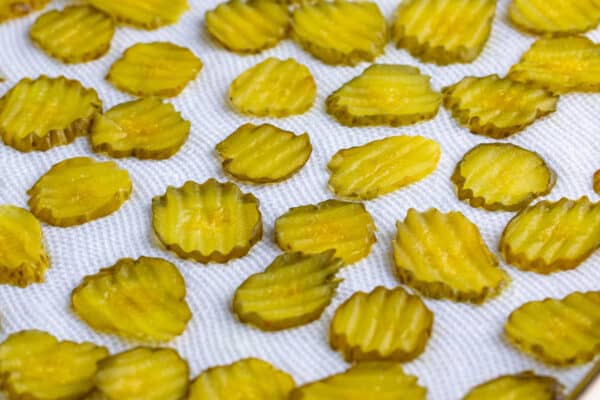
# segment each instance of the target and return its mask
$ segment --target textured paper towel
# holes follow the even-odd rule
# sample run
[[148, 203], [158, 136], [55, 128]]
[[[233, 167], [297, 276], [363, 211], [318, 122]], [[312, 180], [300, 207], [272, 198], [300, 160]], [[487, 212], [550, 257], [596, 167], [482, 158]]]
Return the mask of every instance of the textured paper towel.
[[[441, 109], [435, 120], [407, 127], [346, 128], [339, 125], [324, 112], [324, 101], [328, 94], [367, 67], [366, 62], [353, 68], [327, 66], [305, 53], [290, 40], [259, 55], [239, 56], [222, 50], [209, 39], [203, 24], [203, 12], [216, 6], [217, 0], [191, 1], [194, 5], [177, 25], [149, 32], [119, 27], [108, 56], [83, 65], [63, 66], [32, 46], [26, 35], [35, 15], [0, 25], [0, 71], [8, 80], [0, 85], [1, 94], [24, 76], [34, 77], [43, 73], [53, 76], [63, 74], [97, 89], [107, 108], [129, 99], [103, 80], [112, 62], [127, 48], [137, 42], [164, 40], [187, 46], [202, 58], [205, 66], [199, 76], [173, 103], [192, 124], [191, 135], [181, 151], [169, 160], [157, 162], [126, 159], [117, 162], [129, 171], [135, 185], [132, 197], [115, 215], [68, 230], [44, 225], [43, 230], [52, 265], [45, 282], [24, 289], [0, 286], [1, 341], [11, 332], [29, 328], [45, 329], [61, 338], [92, 341], [106, 345], [113, 353], [136, 345], [109, 335], [97, 334], [70, 313], [69, 294], [83, 277], [111, 264], [121, 257], [162, 256], [178, 265], [188, 285], [188, 301], [194, 314], [184, 334], [169, 344], [189, 360], [193, 376], [212, 365], [232, 362], [245, 356], [258, 356], [293, 374], [299, 384], [344, 370], [348, 365], [327, 344], [327, 331], [334, 309], [356, 290], [369, 290], [378, 285], [392, 287], [398, 284], [391, 272], [391, 241], [395, 233], [395, 220], [404, 218], [408, 207], [459, 210], [479, 226], [488, 245], [495, 251], [502, 229], [513, 213], [477, 211], [456, 199], [449, 178], [457, 161], [474, 145], [490, 140], [470, 134]], [[378, 227], [378, 240], [369, 257], [345, 269], [338, 295], [317, 323], [277, 333], [264, 333], [236, 322], [228, 307], [235, 289], [247, 276], [263, 269], [279, 252], [272, 241], [274, 220], [290, 207], [317, 202], [333, 197], [327, 188], [326, 162], [337, 150], [400, 133], [424, 135], [441, 143], [442, 157], [437, 171], [421, 182], [366, 204]], [[264, 238], [247, 256], [224, 265], [204, 265], [179, 259], [159, 247], [152, 235], [150, 223], [151, 197], [162, 194], [168, 185], [179, 185], [190, 179], [201, 182], [209, 178], [226, 179], [214, 154], [214, 146], [243, 122], [271, 122], [296, 132], [308, 131], [315, 150], [306, 166], [290, 180], [271, 186], [240, 185], [244, 191], [250, 191], [260, 198], [265, 228]], [[433, 334], [424, 354], [406, 366], [407, 371], [417, 375], [433, 400], [458, 399], [472, 386], [498, 375], [530, 369], [555, 376], [571, 388], [589, 367], [550, 369], [513, 349], [502, 340], [503, 323], [510, 312], [525, 301], [553, 296], [560, 297], [577, 290], [600, 290], [600, 252], [595, 253], [576, 270], [547, 276], [524, 273], [502, 263], [514, 281], [498, 298], [478, 306], [426, 299], [427, 305], [436, 313]], [[558, 173], [558, 183], [548, 198], [589, 196], [598, 201], [590, 186], [593, 172], [600, 167], [600, 95], [574, 94], [561, 97], [557, 112], [507, 141], [538, 151]], [[242, 71], [269, 56], [293, 57], [310, 68], [318, 85], [316, 104], [304, 115], [277, 120], [247, 118], [234, 113], [225, 102], [228, 85]], [[490, 40], [481, 56], [473, 64], [442, 67], [418, 62], [406, 52], [389, 45], [378, 62], [417, 65], [430, 76], [435, 90], [469, 75], [505, 74], [535, 39], [516, 31], [507, 22], [507, 0], [500, 0]], [[92, 153], [86, 138], [78, 138], [75, 143], [43, 152], [24, 154], [0, 144], [0, 202], [26, 207], [26, 191], [52, 164], [69, 157], [87, 155], [105, 159]], [[380, 1], [379, 5], [390, 20], [398, 0]], [[590, 38], [600, 41], [600, 29], [589, 34]]]

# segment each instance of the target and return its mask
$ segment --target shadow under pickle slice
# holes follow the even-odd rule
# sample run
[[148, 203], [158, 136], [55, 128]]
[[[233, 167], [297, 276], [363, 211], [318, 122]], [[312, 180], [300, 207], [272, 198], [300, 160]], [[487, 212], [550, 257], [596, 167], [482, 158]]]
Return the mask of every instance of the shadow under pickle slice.
[[35, 11], [40, 10], [46, 6], [51, 0], [0, 0], [0, 23], [4, 21], [9, 19], [21, 17]]
[[592, 29], [600, 23], [600, 3], [596, 0], [512, 0], [508, 10], [508, 15], [511, 22], [517, 27], [522, 30], [535, 34], [554, 36], [559, 36], [578, 33], [582, 33]]
[[188, 10], [189, 6], [187, 0], [86, 0], [93, 6], [111, 15], [119, 22], [145, 29], [155, 29], [165, 25], [173, 24], [177, 22], [182, 14]]
[[518, 374], [510, 375], [505, 375], [485, 382], [473, 388], [462, 400], [559, 400], [563, 399], [563, 386], [554, 377], [538, 375], [530, 371], [526, 371]]

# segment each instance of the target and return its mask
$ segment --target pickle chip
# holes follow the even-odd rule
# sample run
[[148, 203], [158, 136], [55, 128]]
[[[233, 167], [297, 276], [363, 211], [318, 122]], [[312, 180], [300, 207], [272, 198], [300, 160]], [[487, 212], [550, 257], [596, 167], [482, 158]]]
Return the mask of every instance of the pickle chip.
[[282, 117], [306, 112], [313, 105], [316, 95], [316, 84], [308, 68], [292, 59], [281, 60], [271, 57], [243, 72], [231, 84], [229, 90], [229, 100], [234, 109], [241, 113], [259, 116]]
[[600, 21], [600, 3], [596, 0], [512, 0], [508, 13], [511, 22], [520, 29], [535, 34], [556, 36], [577, 33], [583, 33], [596, 27]]
[[600, 353], [600, 292], [573, 293], [561, 299], [555, 299], [549, 298], [542, 301], [534, 301], [523, 304], [511, 313], [505, 326], [505, 332], [509, 342], [522, 351], [532, 355], [551, 365], [563, 366], [584, 363], [591, 360]]
[[193, 400], [230, 400], [235, 398], [242, 399], [271, 400], [287, 400], [290, 392], [295, 386], [295, 382], [291, 376], [266, 362], [255, 358], [246, 358], [229, 365], [213, 367], [201, 373], [191, 384], [188, 399]]
[[451, 178], [457, 189], [457, 195], [459, 199], [468, 201], [472, 207], [479, 207], [493, 211], [498, 210], [517, 211], [525, 207], [537, 197], [548, 194], [552, 189], [556, 181], [556, 176], [539, 154], [512, 144], [496, 143], [478, 145], [469, 151], [458, 164]]
[[21, 80], [0, 99], [0, 134], [5, 144], [23, 152], [34, 151], [44, 151], [53, 147], [70, 143], [78, 136], [88, 134], [93, 119], [96, 114], [102, 111], [102, 103], [95, 90], [85, 88], [77, 81], [68, 79], [64, 77], [52, 78], [45, 76], [41, 76], [34, 80], [27, 78]]
[[540, 376], [530, 371], [526, 371], [518, 374], [501, 376], [483, 383], [473, 388], [462, 400], [556, 400], [563, 399], [563, 387], [555, 378], [548, 376]]
[[105, 152], [113, 157], [125, 157], [132, 156], [141, 159], [166, 159], [175, 154], [187, 140], [190, 129], [190, 122], [183, 119], [181, 115], [172, 104], [164, 102], [157, 98], [144, 98], [117, 105], [95, 119], [91, 130], [90, 137], [93, 150], [97, 152]]
[[453, 117], [473, 133], [497, 139], [505, 138], [522, 130], [537, 119], [554, 112], [559, 98], [548, 91], [529, 84], [514, 81], [494, 75], [484, 77], [466, 77], [459, 82], [442, 90], [445, 107], [452, 112]]
[[7, 394], [9, 399], [26, 399], [31, 400], [54, 399], [78, 399], [83, 397], [89, 392], [93, 390], [94, 384], [93, 379], [98, 367], [98, 362], [108, 355], [107, 349], [88, 342], [78, 343], [70, 341], [59, 341], [53, 336], [45, 332], [34, 330], [28, 330], [9, 335], [0, 345], [0, 386]]
[[46, 13], [37, 18], [30, 30], [30, 37], [34, 43], [49, 55], [66, 63], [79, 63], [94, 60], [101, 57], [109, 50], [115, 29], [115, 24], [109, 15], [93, 7], [85, 5], [81, 6], [68, 6], [61, 11], [53, 10]]
[[414, 56], [424, 61], [444, 65], [452, 63], [466, 63], [474, 61], [482, 51], [490, 34], [496, 7], [496, 0], [451, 0], [447, 1], [431, 0], [411, 0], [402, 2], [397, 11], [395, 18], [392, 35], [394, 41], [399, 48], [405, 48]]
[[50, 0], [0, 0], [0, 22], [10, 19], [24, 16], [34, 11], [39, 10], [43, 8], [48, 4]]
[[600, 170], [599, 170], [594, 174], [593, 181], [593, 187], [595, 192], [600, 195]]
[[165, 25], [173, 24], [177, 22], [182, 14], [188, 10], [189, 6], [187, 0], [87, 0], [90, 4], [114, 17], [117, 21], [137, 27], [145, 29], [155, 29]]
[[101, 162], [85, 157], [77, 157], [64, 160], [56, 164], [38, 180], [28, 192], [30, 197], [28, 204], [33, 214], [41, 220], [51, 225], [65, 227], [82, 224], [111, 214], [120, 208], [123, 203], [129, 198], [132, 190], [132, 183], [127, 171], [119, 168], [115, 162]]
[[108, 357], [100, 362], [98, 371], [95, 377], [96, 388], [109, 400], [178, 400], [183, 399], [187, 392], [189, 385], [189, 370], [187, 362], [181, 358], [175, 350], [168, 348], [155, 348], [140, 347]]
[[315, 205], [309, 205], [292, 208], [275, 221], [275, 241], [280, 248], [285, 251], [298, 251], [311, 254], [319, 253], [332, 249], [336, 251], [335, 255], [349, 265], [365, 257], [370, 253], [372, 245], [376, 242], [376, 226], [363, 204], [332, 200], [328, 200]]
[[477, 226], [470, 221], [460, 212], [442, 213], [435, 208], [421, 213], [411, 208], [403, 222], [397, 221], [397, 237], [393, 243], [393, 252], [397, 276], [402, 283], [408, 285], [431, 298], [448, 298], [455, 301], [481, 303], [487, 299], [496, 295], [511, 281], [507, 273], [498, 267], [498, 260], [488, 248], [481, 236]]
[[348, 126], [385, 125], [396, 126], [407, 125], [433, 118], [437, 113], [443, 97], [431, 88], [429, 76], [421, 74], [418, 68], [404, 65], [380, 64], [374, 64], [363, 71], [363, 73], [346, 83], [327, 98], [326, 103], [326, 110], [342, 124]]
[[0, 205], [0, 284], [10, 284], [23, 287], [35, 282], [43, 282], [45, 272], [49, 267], [49, 261], [43, 244], [41, 227], [39, 221], [28, 211], [12, 205]]
[[546, 274], [575, 268], [600, 246], [600, 202], [591, 202], [586, 196], [576, 200], [571, 200], [564, 198], [556, 202], [542, 201], [523, 210], [510, 221], [503, 232], [499, 248], [506, 262], [523, 270]]
[[381, 195], [386, 194], [420, 180], [431, 173], [436, 169], [441, 153], [439, 144], [433, 140], [418, 136], [393, 136], [383, 139], [374, 141], [361, 146], [340, 150], [333, 156], [328, 165], [331, 175], [329, 181], [330, 188], [338, 196], [354, 199], [372, 199]]
[[118, 89], [129, 94], [142, 97], [156, 96], [161, 97], [174, 97], [180, 94], [189, 82], [195, 79], [203, 66], [202, 61], [192, 52], [187, 48], [167, 42], [152, 42], [150, 43], [139, 43], [132, 46], [125, 51], [122, 57], [112, 65], [106, 79]]
[[242, 257], [248, 253], [252, 246], [262, 238], [262, 221], [258, 199], [251, 194], [242, 192], [234, 183], [220, 183], [212, 178], [201, 184], [189, 180], [180, 188], [169, 187], [163, 196], [153, 198], [152, 205], [154, 231], [165, 247], [183, 258], [190, 258], [203, 263], [213, 262], [224, 263], [232, 259]]
[[248, 123], [240, 127], [216, 146], [216, 151], [222, 160], [223, 169], [235, 178], [254, 183], [268, 183], [277, 182], [287, 179], [301, 169], [309, 159], [312, 149], [308, 134], [297, 135], [269, 124], [256, 125]]

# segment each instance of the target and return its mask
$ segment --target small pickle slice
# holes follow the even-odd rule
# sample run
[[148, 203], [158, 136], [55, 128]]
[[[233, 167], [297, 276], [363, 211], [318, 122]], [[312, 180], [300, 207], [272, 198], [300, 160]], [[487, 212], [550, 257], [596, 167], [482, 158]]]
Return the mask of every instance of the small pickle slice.
[[48, 4], [50, 0], [0, 0], [0, 22], [10, 19], [24, 16], [34, 11], [39, 10], [43, 8]]
[[506, 262], [523, 270], [546, 274], [575, 268], [600, 246], [600, 202], [591, 202], [586, 196], [576, 200], [571, 200], [564, 198], [556, 202], [542, 201], [521, 211], [507, 225], [502, 235], [499, 248]]
[[331, 175], [329, 181], [329, 186], [336, 195], [347, 198], [368, 200], [394, 191], [424, 178], [436, 169], [441, 153], [439, 144], [433, 140], [420, 136], [393, 136], [383, 139], [374, 141], [361, 146], [340, 150], [333, 156], [328, 165]]
[[307, 205], [293, 208], [275, 220], [275, 241], [280, 248], [285, 251], [298, 251], [311, 254], [318, 253], [332, 249], [336, 251], [335, 255], [340, 258], [347, 264], [355, 263], [368, 255], [372, 246], [376, 241], [375, 231], [376, 227], [372, 218], [363, 204], [332, 200], [328, 200], [315, 205]]
[[0, 205], [0, 284], [10, 284], [23, 287], [35, 282], [43, 282], [45, 272], [49, 267], [49, 261], [43, 243], [41, 226], [38, 220], [28, 211], [12, 205]]
[[258, 116], [283, 117], [306, 112], [313, 105], [316, 95], [316, 85], [313, 77], [308, 68], [292, 59], [281, 60], [271, 57], [243, 72], [231, 84], [229, 90], [229, 100], [234, 109], [241, 113]]
[[301, 169], [309, 159], [312, 149], [308, 134], [297, 135], [269, 124], [256, 125], [248, 123], [240, 127], [216, 146], [216, 151], [222, 160], [223, 169], [237, 179], [254, 183], [268, 183], [277, 182], [287, 179]]
[[558, 96], [554, 95], [548, 91], [529, 84], [514, 81], [494, 75], [483, 77], [466, 77], [459, 82], [442, 90], [445, 106], [457, 121], [468, 128], [473, 133], [498, 139], [507, 137], [522, 130], [537, 119], [554, 112], [558, 101]]
[[385, 125], [396, 126], [407, 125], [433, 118], [437, 113], [443, 97], [431, 88], [429, 76], [421, 74], [418, 68], [403, 65], [381, 64], [374, 64], [366, 69], [358, 76], [346, 83], [327, 98], [326, 103], [326, 111], [344, 125], [350, 126]]
[[145, 98], [119, 104], [96, 118], [93, 123], [90, 135], [93, 150], [97, 152], [105, 152], [113, 157], [125, 157], [132, 156], [141, 159], [166, 159], [175, 154], [187, 140], [190, 129], [190, 122], [183, 119], [181, 115], [172, 104], [164, 102], [157, 98]]
[[183, 399], [187, 392], [189, 385], [189, 368], [187, 363], [175, 350], [168, 348], [155, 348], [140, 347], [108, 357], [100, 362], [98, 371], [95, 377], [96, 388], [107, 398], [113, 400], [178, 400]]
[[433, 314], [418, 296], [409, 294], [399, 286], [392, 290], [379, 286], [369, 293], [356, 292], [336, 310], [330, 328], [329, 342], [332, 348], [342, 353], [347, 362], [364, 361], [393, 361], [402, 362], [411, 360], [419, 356], [424, 350], [431, 334], [434, 318]]
[[93, 378], [98, 368], [98, 362], [108, 356], [107, 349], [88, 342], [78, 343], [70, 341], [59, 341], [53, 336], [45, 332], [34, 330], [28, 330], [15, 333], [8, 336], [0, 345], [0, 387], [6, 391], [9, 399], [45, 400], [50, 399], [80, 399], [93, 389], [94, 385]]
[[109, 15], [91, 6], [68, 6], [62, 10], [52, 10], [38, 17], [30, 29], [30, 37], [34, 43], [49, 55], [65, 63], [79, 63], [94, 60], [103, 56], [109, 49], [115, 30], [115, 24]]
[[578, 33], [582, 33], [592, 29], [597, 26], [600, 21], [600, 3], [596, 0], [512, 0], [508, 12], [511, 22], [520, 29], [535, 34], [557, 36]]
[[599, 170], [594, 174], [593, 181], [593, 188], [596, 193], [600, 195], [600, 170]]
[[165, 25], [173, 24], [177, 22], [182, 14], [188, 10], [189, 6], [187, 0], [86, 0], [93, 6], [111, 15], [119, 22], [132, 25], [144, 29], [155, 29]]
[[505, 375], [485, 382], [473, 388], [462, 400], [556, 400], [563, 399], [563, 387], [554, 377], [537, 375], [529, 370], [521, 373], [512, 375]]
[[313, 255], [304, 255], [298, 252], [284, 254], [277, 257], [263, 272], [252, 275], [242, 283], [235, 293], [232, 307], [234, 312], [242, 322], [251, 324], [265, 331], [273, 331], [291, 328], [306, 324], [318, 319], [324, 310], [330, 303], [341, 280], [335, 278], [336, 274], [343, 266], [343, 260], [334, 257], [335, 250], [329, 251]]
[[295, 382], [291, 376], [266, 362], [255, 358], [246, 358], [229, 365], [213, 367], [201, 373], [190, 385], [188, 400], [230, 400], [235, 398], [242, 399], [271, 400], [287, 400], [290, 392], [295, 386]]
[[433, 298], [448, 298], [455, 301], [482, 303], [487, 299], [496, 295], [510, 282], [510, 278], [506, 272], [498, 267], [498, 260], [488, 248], [481, 236], [477, 226], [470, 221], [460, 212], [442, 213], [435, 208], [421, 213], [411, 208], [403, 222], [397, 221], [397, 235], [393, 245], [396, 272], [400, 282], [410, 286], [426, 296]]
[[181, 188], [168, 187], [166, 193], [162, 196], [153, 198], [152, 206], [154, 231], [165, 247], [183, 258], [190, 258], [203, 263], [213, 262], [224, 263], [232, 259], [245, 256], [254, 244], [262, 238], [262, 221], [258, 199], [251, 194], [242, 192], [234, 183], [220, 183], [212, 178], [202, 184], [190, 181], [186, 182]]
[[512, 144], [499, 143], [479, 144], [469, 151], [457, 165], [451, 179], [456, 186], [458, 198], [469, 202], [472, 207], [479, 207], [493, 211], [498, 210], [517, 211], [525, 207], [537, 197], [548, 194], [552, 189], [556, 181], [556, 176], [539, 154]]
[[82, 224], [111, 214], [120, 208], [123, 203], [129, 198], [132, 190], [132, 183], [127, 171], [119, 168], [115, 162], [101, 162], [85, 157], [76, 157], [64, 160], [56, 164], [38, 180], [28, 192], [30, 197], [28, 204], [33, 214], [42, 221], [52, 225], [64, 227]]
[[332, 64], [355, 65], [363, 61], [372, 61], [384, 52], [384, 47], [388, 40], [388, 33], [387, 24], [385, 19], [376, 3], [367, 1], [350, 1], [342, 0], [326, 1], [322, 0], [314, 4], [305, 4], [294, 10], [292, 20], [292, 37], [308, 52], [325, 63]]
[[432, 62], [442, 65], [453, 63], [468, 63], [474, 61], [482, 51], [490, 34], [496, 7], [496, 0], [409, 0], [402, 2], [397, 11], [395, 18], [392, 35], [397, 47], [406, 49], [414, 56], [426, 62]]
[[129, 94], [142, 97], [154, 96], [163, 97], [174, 97], [180, 94], [190, 81], [195, 79], [203, 66], [202, 61], [192, 52], [188, 48], [179, 46], [168, 42], [153, 42], [149, 43], [139, 43], [132, 46], [125, 51], [122, 57], [112, 65], [106, 79], [118, 89]]
[[549, 298], [542, 301], [534, 301], [523, 304], [511, 313], [505, 325], [505, 333], [510, 343], [514, 345], [520, 350], [536, 357], [549, 364], [563, 366], [584, 363], [591, 360], [600, 353], [600, 292], [575, 292], [561, 299], [555, 299]]
[[427, 389], [419, 385], [417, 377], [404, 373], [401, 363], [369, 361], [356, 364], [346, 371], [296, 388], [290, 395], [289, 400], [340, 400], [347, 399], [374, 400], [391, 400], [395, 399], [410, 400], [426, 400]]
[[45, 76], [41, 76], [34, 80], [27, 78], [21, 80], [0, 99], [0, 135], [6, 144], [22, 152], [35, 151], [44, 151], [53, 147], [70, 143], [78, 136], [88, 134], [93, 119], [96, 114], [102, 111], [102, 103], [95, 90], [83, 87], [80, 82], [62, 77], [52, 78]]

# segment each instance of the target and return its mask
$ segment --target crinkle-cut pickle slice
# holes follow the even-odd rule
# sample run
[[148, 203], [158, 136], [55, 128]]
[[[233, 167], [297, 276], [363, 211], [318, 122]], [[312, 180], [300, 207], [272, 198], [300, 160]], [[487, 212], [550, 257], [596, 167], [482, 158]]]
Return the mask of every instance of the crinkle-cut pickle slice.
[[142, 97], [156, 96], [161, 97], [175, 97], [186, 87], [188, 83], [196, 78], [203, 66], [202, 62], [190, 49], [167, 42], [153, 42], [149, 43], [139, 43], [132, 46], [125, 51], [122, 57], [112, 65], [106, 79], [118, 89], [129, 94]]
[[556, 400], [563, 399], [563, 387], [554, 377], [537, 375], [529, 370], [518, 374], [501, 376], [483, 383], [471, 389], [462, 400]]
[[237, 179], [254, 183], [268, 183], [277, 182], [287, 179], [301, 169], [309, 159], [312, 149], [308, 133], [297, 135], [292, 132], [286, 131], [270, 124], [255, 125], [248, 123], [241, 126], [216, 146], [216, 150], [222, 161], [223, 170]]
[[474, 61], [482, 51], [489, 37], [496, 8], [496, 0], [409, 0], [401, 2], [397, 11], [392, 32], [393, 40], [399, 48], [405, 48], [414, 56], [424, 61], [437, 63], [443, 65], [453, 63], [466, 63]]
[[253, 358], [247, 358], [228, 365], [212, 367], [206, 370], [196, 377], [190, 386], [188, 400], [230, 400], [234, 398], [244, 399], [287, 400], [290, 392], [296, 386], [293, 378], [288, 374], [259, 359]]
[[50, 168], [33, 186], [28, 192], [29, 198], [28, 204], [33, 214], [42, 221], [52, 225], [64, 227], [82, 224], [111, 214], [120, 208], [123, 203], [128, 200], [132, 190], [132, 183], [127, 171], [119, 168], [117, 164], [111, 161], [102, 162], [86, 157], [76, 157], [61, 161]]
[[45, 272], [49, 267], [49, 261], [43, 243], [41, 227], [39, 221], [28, 211], [12, 205], [0, 205], [0, 284], [10, 284], [23, 287], [35, 282], [43, 282]]
[[433, 118], [437, 113], [443, 97], [431, 88], [429, 76], [421, 74], [418, 68], [404, 65], [380, 64], [374, 64], [366, 69], [358, 76], [349, 81], [329, 96], [326, 101], [326, 111], [344, 125], [349, 126], [384, 125], [397, 126], [411, 124]]
[[330, 173], [329, 186], [337, 196], [354, 199], [371, 199], [394, 191], [424, 178], [436, 169], [441, 153], [439, 144], [433, 140], [418, 136], [394, 136], [374, 141], [361, 146], [340, 150], [333, 156], [328, 165]]
[[157, 348], [139, 347], [109, 357], [100, 362], [98, 371], [95, 377], [95, 383], [98, 391], [111, 400], [179, 400], [184, 398], [189, 386], [189, 370], [187, 362], [174, 350], [169, 348]]
[[182, 333], [191, 317], [191, 311], [185, 300], [186, 288], [183, 278], [174, 264], [159, 258], [141, 257], [136, 260], [128, 258], [119, 260], [114, 266], [103, 269], [93, 275], [86, 276], [78, 287], [73, 290], [71, 298], [72, 307], [75, 313], [90, 326], [98, 331], [113, 333], [124, 337], [150, 341], [168, 341]]
[[508, 340], [520, 350], [536, 357], [546, 363], [559, 366], [563, 366], [584, 363], [591, 360], [600, 353], [600, 292], [575, 292], [561, 299], [548, 298], [544, 300], [525, 303], [511, 313], [505, 325], [505, 332]]
[[9, 335], [0, 345], [0, 386], [6, 393], [9, 399], [24, 399], [33, 400], [56, 399], [80, 399], [93, 389], [94, 385], [93, 379], [98, 367], [98, 362], [108, 355], [107, 349], [88, 342], [78, 343], [70, 341], [59, 341], [53, 336], [45, 332], [34, 330], [26, 330]]
[[119, 104], [101, 115], [95, 118], [90, 135], [93, 150], [97, 152], [105, 152], [113, 157], [125, 157], [132, 156], [141, 159], [166, 159], [175, 154], [187, 140], [190, 129], [190, 122], [184, 119], [171, 103], [164, 102], [157, 98], [144, 98]]
[[520, 29], [535, 34], [558, 36], [585, 32], [592, 29], [597, 26], [600, 21], [600, 3], [596, 0], [512, 0], [508, 12], [509, 17], [512, 23]]
[[319, 254], [307, 255], [297, 252], [284, 254], [277, 257], [263, 272], [252, 275], [239, 286], [235, 293], [232, 307], [234, 312], [242, 322], [251, 324], [265, 331], [273, 331], [291, 328], [309, 323], [319, 318], [324, 310], [330, 303], [341, 280], [336, 278], [336, 274], [344, 265], [342, 260], [334, 257], [334, 251], [330, 250]]
[[446, 298], [456, 301], [480, 303], [498, 294], [510, 281], [508, 274], [498, 266], [498, 260], [488, 248], [477, 227], [460, 212], [443, 213], [436, 209], [430, 209], [422, 213], [410, 208], [404, 221], [397, 221], [397, 235], [393, 243], [393, 252], [397, 277], [404, 284], [408, 285], [431, 298]]
[[241, 113], [264, 117], [283, 117], [306, 112], [313, 105], [316, 95], [316, 84], [308, 68], [292, 59], [281, 60], [276, 58], [270, 57], [240, 74], [231, 84], [229, 88], [229, 100], [234, 109]]
[[556, 175], [539, 154], [512, 144], [501, 143], [479, 144], [469, 151], [457, 165], [451, 179], [456, 186], [458, 198], [469, 202], [472, 207], [479, 207], [493, 211], [498, 210], [517, 211], [525, 207], [537, 197], [548, 194], [552, 189], [556, 181]]
[[27, 78], [21, 80], [0, 99], [0, 134], [5, 144], [23, 152], [34, 151], [44, 151], [53, 147], [70, 143], [78, 136], [88, 134], [93, 119], [96, 114], [102, 111], [102, 103], [95, 90], [83, 87], [78, 81], [68, 79], [64, 77], [52, 78], [45, 76], [41, 76], [34, 80]]
[[524, 129], [538, 119], [555, 111], [559, 97], [544, 89], [537, 88], [533, 85], [498, 77], [498, 75], [490, 75], [483, 77], [466, 77], [459, 82], [442, 90], [445, 106], [457, 121], [468, 128], [473, 133], [498, 139], [507, 137]]
[[312, 4], [305, 4], [294, 10], [292, 20], [292, 37], [307, 51], [315, 57], [328, 64], [334, 64], [355, 65], [363, 61], [372, 61], [384, 52], [384, 47], [388, 40], [388, 33], [387, 24], [385, 19], [376, 3], [365, 1], [348, 1], [342, 0], [326, 1], [322, 0]]
[[38, 17], [30, 29], [30, 37], [34, 43], [49, 55], [66, 63], [79, 63], [94, 60], [101, 57], [109, 50], [115, 29], [114, 21], [109, 15], [93, 7], [85, 5], [67, 6], [62, 10], [52, 10]]
[[595, 192], [600, 195], [600, 170], [599, 170], [594, 174], [593, 181], [593, 187]]
[[173, 24], [177, 22], [182, 14], [188, 10], [189, 6], [187, 0], [86, 0], [93, 6], [111, 15], [119, 22], [146, 29], [155, 29], [165, 25]]
[[600, 248], [600, 202], [591, 202], [586, 196], [576, 200], [571, 200], [564, 198], [556, 202], [542, 201], [521, 211], [507, 225], [502, 235], [499, 248], [506, 262], [520, 269], [545, 274], [567, 270], [575, 268], [597, 249]]
[[168, 187], [164, 195], [153, 199], [152, 205], [153, 217], [153, 228], [159, 239], [167, 248], [183, 258], [190, 258], [203, 263], [213, 262], [224, 263], [232, 259], [245, 256], [254, 244], [262, 238], [262, 219], [257, 198], [249, 193], [243, 193], [234, 183], [220, 183], [212, 178], [202, 184], [190, 181], [186, 182], [181, 188]]
[[10, 19], [24, 16], [34, 11], [39, 10], [43, 8], [48, 4], [50, 0], [0, 0], [0, 22]]

